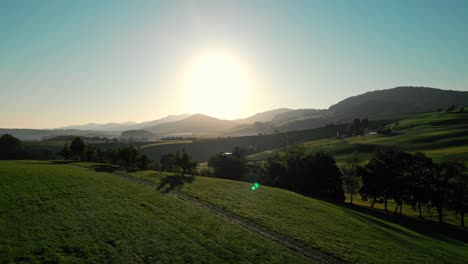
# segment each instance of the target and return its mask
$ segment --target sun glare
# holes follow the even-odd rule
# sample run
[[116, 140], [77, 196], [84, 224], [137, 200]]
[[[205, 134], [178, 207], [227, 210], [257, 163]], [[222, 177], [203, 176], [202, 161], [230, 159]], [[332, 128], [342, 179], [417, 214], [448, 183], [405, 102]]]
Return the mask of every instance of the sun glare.
[[237, 117], [245, 113], [248, 102], [251, 98], [252, 86], [247, 69], [240, 59], [225, 53], [209, 52], [197, 57], [192, 62], [184, 79], [184, 86], [187, 102], [190, 106], [190, 111], [207, 114], [223, 118], [228, 118]]

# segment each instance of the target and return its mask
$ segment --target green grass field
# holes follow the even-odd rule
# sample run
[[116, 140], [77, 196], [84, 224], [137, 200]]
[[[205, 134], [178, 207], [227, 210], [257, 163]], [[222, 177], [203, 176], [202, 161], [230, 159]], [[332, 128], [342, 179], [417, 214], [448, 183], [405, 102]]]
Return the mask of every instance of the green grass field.
[[0, 161], [0, 263], [263, 263], [304, 263], [308, 260], [272, 242], [226, 220], [184, 203], [173, 197], [154, 191], [143, 185], [134, 183], [106, 172], [96, 172], [84, 167], [40, 161]]
[[[373, 153], [379, 149], [399, 149], [413, 153], [418, 152], [422, 152], [426, 154], [437, 162], [441, 162], [450, 159], [468, 162], [468, 107], [466, 112], [438, 112], [415, 115], [386, 126], [399, 134], [393, 135], [380, 135], [354, 136], [342, 139], [331, 138], [305, 142], [304, 146], [307, 152], [326, 151], [330, 153], [334, 156], [338, 163], [341, 163], [356, 153], [363, 161], [370, 159]], [[265, 152], [252, 157], [254, 159], [258, 157], [265, 158], [273, 154]]]
[[399, 134], [388, 136], [387, 135], [357, 136], [344, 139], [343, 140], [333, 139], [306, 143], [305, 146], [310, 151], [324, 150], [328, 151], [334, 155], [339, 162], [343, 161], [355, 152], [359, 154], [363, 160], [368, 160], [377, 149], [394, 148], [410, 152], [423, 152], [438, 162], [444, 161], [450, 159], [464, 161], [468, 161], [468, 111], [460, 113], [458, 112], [441, 112], [422, 114], [390, 124], [386, 126]]
[[[304, 196], [286, 190], [262, 186], [257, 191], [252, 191], [249, 183], [204, 177], [196, 177], [194, 181], [179, 186], [180, 191], [202, 200], [207, 201], [237, 214], [248, 218], [270, 229], [302, 241], [314, 247], [352, 263], [464, 263], [468, 261], [467, 239], [460, 241], [448, 234], [436, 224], [403, 218], [401, 225], [392, 221], [392, 217], [364, 213], [367, 209], [360, 207], [344, 207]], [[175, 177], [171, 174], [151, 171], [132, 173], [133, 176], [147, 179], [157, 183], [167, 181], [167, 177]], [[467, 229], [454, 228], [456, 233], [468, 236]]]

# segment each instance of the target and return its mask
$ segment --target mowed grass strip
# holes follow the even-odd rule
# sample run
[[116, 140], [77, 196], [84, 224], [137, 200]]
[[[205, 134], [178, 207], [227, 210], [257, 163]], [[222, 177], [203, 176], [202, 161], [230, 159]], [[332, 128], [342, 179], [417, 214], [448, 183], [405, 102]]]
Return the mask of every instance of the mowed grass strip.
[[109, 173], [93, 171], [87, 168], [81, 168], [73, 165], [55, 164], [39, 161], [0, 161], [0, 263], [7, 263], [159, 263], [304, 263], [308, 260], [266, 239], [228, 221], [186, 204], [177, 199], [154, 191], [146, 186], [123, 179]]
[[[179, 186], [178, 190], [204, 201], [209, 202], [239, 215], [250, 219], [265, 227], [290, 237], [301, 240], [310, 245], [337, 257], [353, 263], [468, 263], [468, 244], [440, 234], [417, 232], [392, 222], [349, 208], [322, 201], [285, 190], [263, 186], [253, 192], [249, 183], [198, 176], [194, 181]], [[175, 177], [167, 173], [148, 171], [132, 173], [133, 176], [147, 179], [159, 184], [166, 177]]]

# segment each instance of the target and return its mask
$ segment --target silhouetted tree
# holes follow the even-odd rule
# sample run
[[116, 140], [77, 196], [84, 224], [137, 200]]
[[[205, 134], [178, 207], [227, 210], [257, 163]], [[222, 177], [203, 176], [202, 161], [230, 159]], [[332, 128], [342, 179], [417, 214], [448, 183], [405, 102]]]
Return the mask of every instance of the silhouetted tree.
[[177, 170], [176, 159], [176, 155], [172, 154], [166, 154], [161, 156], [160, 159], [161, 169], [162, 171], [171, 172], [176, 172]]
[[120, 149], [118, 153], [119, 159], [122, 163], [124, 166], [129, 168], [134, 166], [138, 155], [138, 152], [136, 148], [132, 146], [128, 146], [130, 147], [127, 147]]
[[411, 158], [411, 164], [407, 169], [406, 188], [408, 192], [404, 199], [406, 203], [412, 206], [413, 210], [417, 208], [420, 218], [422, 218], [422, 206], [428, 206], [431, 194], [431, 186], [434, 173], [436, 169], [435, 165], [432, 160], [422, 153], [415, 153]]
[[62, 149], [58, 152], [58, 155], [62, 156], [65, 159], [63, 160], [68, 160], [72, 158], [72, 155], [69, 147], [68, 144], [65, 144]]
[[268, 158], [265, 168], [265, 177], [266, 179], [259, 183], [266, 184], [269, 182], [274, 186], [291, 189], [292, 185], [290, 179], [288, 175], [288, 170], [285, 162], [282, 158], [277, 155]]
[[361, 179], [359, 173], [361, 169], [359, 165], [361, 161], [355, 152], [352, 157], [346, 160], [345, 164], [342, 168], [344, 192], [350, 195], [350, 202], [352, 205], [354, 195], [358, 194], [359, 190], [361, 186]]
[[106, 161], [106, 157], [105, 153], [101, 148], [97, 147], [96, 150], [96, 161], [99, 162], [104, 162]]
[[244, 159], [240, 159], [233, 155], [229, 155], [222, 153], [214, 156], [210, 158], [208, 162], [208, 166], [214, 168], [213, 175], [215, 177], [239, 180], [243, 179], [247, 174], [249, 170]]
[[0, 136], [0, 159], [17, 159], [21, 157], [22, 151], [22, 145], [20, 140], [19, 139], [8, 134], [7, 134]]
[[366, 199], [371, 199], [371, 206], [372, 208], [376, 200], [382, 199], [384, 203], [384, 209], [387, 211], [388, 200], [392, 198], [398, 203], [396, 209], [400, 206], [407, 191], [404, 187], [406, 186], [406, 170], [411, 159], [411, 155], [407, 153], [399, 151], [389, 150], [391, 151], [377, 151], [361, 172], [362, 180], [363, 184], [360, 191], [361, 196]]
[[288, 173], [294, 182], [294, 190], [308, 194], [340, 202], [344, 202], [345, 198], [343, 187], [343, 181], [341, 172], [332, 156], [325, 152], [322, 151], [301, 157], [288, 156]]
[[186, 173], [194, 170], [197, 166], [197, 162], [193, 161], [189, 155], [183, 150], [181, 155], [178, 151], [176, 154], [175, 160], [175, 164], [182, 170], [182, 176], [185, 176]]
[[145, 154], [139, 154], [136, 161], [136, 165], [139, 169], [144, 170], [148, 169], [150, 165], [151, 161], [147, 155]]
[[96, 147], [91, 144], [87, 143], [89, 144], [86, 144], [85, 153], [85, 157], [86, 161], [92, 162], [97, 160], [96, 151]]
[[120, 149], [114, 148], [112, 149], [106, 153], [107, 158], [109, 159], [112, 164], [116, 164], [117, 166], [119, 159], [119, 150]]
[[71, 142], [70, 147], [70, 151], [73, 158], [78, 160], [83, 161], [85, 158], [85, 150], [86, 146], [84, 142], [81, 138], [77, 137]]
[[458, 165], [452, 162], [444, 162], [438, 166], [433, 176], [432, 183], [430, 205], [431, 206], [436, 208], [438, 214], [439, 222], [443, 223], [443, 212], [444, 208], [447, 208], [449, 199], [449, 182], [454, 178], [455, 178], [458, 172]]
[[394, 212], [395, 214], [399, 208], [400, 215], [402, 213], [402, 209], [403, 201], [408, 200], [411, 194], [411, 190], [409, 189], [411, 182], [411, 178], [408, 172], [412, 159], [412, 155], [406, 152], [400, 151], [388, 151], [390, 158], [388, 161], [390, 164], [391, 171], [390, 172], [393, 176], [390, 183], [389, 190], [389, 195], [397, 204]]
[[460, 225], [463, 226], [465, 225], [464, 221], [464, 217], [465, 213], [468, 209], [468, 173], [466, 172], [466, 168], [463, 163], [457, 162], [452, 162], [450, 166], [451, 166], [451, 178], [449, 181], [450, 194], [449, 197], [449, 208], [452, 209], [459, 214], [460, 218]]
[[232, 152], [233, 157], [234, 157], [240, 160], [244, 160], [246, 159], [247, 151], [245, 148], [235, 147]]

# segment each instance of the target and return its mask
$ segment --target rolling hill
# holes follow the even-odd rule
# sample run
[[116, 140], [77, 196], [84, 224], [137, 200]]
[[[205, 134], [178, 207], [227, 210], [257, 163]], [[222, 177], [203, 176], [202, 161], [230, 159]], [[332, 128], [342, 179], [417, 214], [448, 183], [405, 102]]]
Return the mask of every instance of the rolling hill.
[[374, 152], [380, 149], [398, 149], [414, 153], [421, 151], [438, 162], [449, 160], [455, 160], [464, 161], [468, 166], [468, 107], [462, 113], [458, 110], [451, 112], [435, 112], [412, 115], [393, 122], [389, 122], [385, 127], [392, 130], [396, 134], [390, 135], [379, 135], [355, 136], [339, 139], [333, 137], [305, 142], [304, 145], [307, 151], [314, 152], [322, 150], [330, 153], [335, 157], [338, 162], [343, 162], [349, 157], [355, 153], [364, 161], [369, 159]]
[[390, 89], [373, 91], [361, 95], [350, 97], [330, 107], [329, 110], [338, 114], [346, 114], [351, 113], [360, 116], [365, 115], [371, 118], [379, 118], [400, 115], [410, 114], [434, 111], [439, 108], [446, 109], [449, 105], [462, 106], [468, 105], [468, 91], [458, 91], [446, 90], [424, 87], [409, 87], [398, 87]]
[[227, 120], [223, 120], [200, 114], [195, 114], [188, 117], [178, 121], [166, 123], [154, 126], [143, 128], [146, 130], [154, 133], [163, 134], [170, 134], [193, 133], [207, 133], [222, 132], [237, 126], [236, 122]]
[[378, 90], [355, 96], [345, 99], [325, 110], [303, 109], [296, 110], [277, 115], [272, 121], [241, 128], [231, 132], [231, 135], [245, 135], [263, 133], [272, 133], [275, 131], [289, 131], [316, 128], [332, 123], [337, 124], [349, 123], [355, 118], [368, 118], [372, 120], [394, 119], [413, 114], [434, 111], [437, 109], [445, 109], [453, 104], [458, 107], [468, 105], [468, 91], [456, 91], [446, 90], [424, 87], [411, 87], [399, 87], [383, 90]]
[[59, 129], [75, 129], [84, 130], [107, 131], [117, 131], [136, 130], [165, 123], [177, 121], [185, 118], [189, 116], [189, 114], [182, 114], [180, 115], [170, 115], [166, 117], [155, 120], [138, 123], [134, 122], [115, 123], [99, 124], [93, 123], [81, 125], [77, 125], [64, 127]]
[[267, 122], [272, 121], [279, 115], [285, 114], [294, 110], [287, 108], [278, 108], [280, 109], [276, 109], [263, 112], [255, 114], [255, 115], [242, 119], [233, 120], [241, 124], [252, 124], [256, 122]]
[[298, 245], [312, 255], [329, 256], [334, 259], [331, 263], [436, 263], [465, 263], [468, 258], [466, 233], [465, 229], [445, 227], [413, 219], [395, 218], [374, 213], [355, 206], [345, 206], [326, 202], [281, 189], [263, 186], [252, 192], [250, 183], [197, 176], [196, 177], [150, 171], [132, 172], [118, 171], [111, 173], [94, 171], [101, 164], [28, 161], [0, 161], [0, 173], [4, 184], [0, 185], [0, 262], [29, 263], [33, 262], [140, 263], [160, 262], [169, 263], [322, 263], [323, 259], [308, 258], [288, 248]]
[[300, 263], [308, 263], [306, 258], [232, 222], [158, 191], [143, 185], [129, 181], [117, 175], [88, 169], [83, 167], [61, 163], [34, 161], [0, 161], [0, 173], [2, 181], [0, 185], [0, 263], [283, 263], [287, 262]]
[[23, 139], [38, 139], [42, 137], [61, 135], [70, 135], [71, 131], [83, 131], [83, 129], [93, 129], [93, 131], [74, 133], [78, 135], [86, 135], [101, 136], [105, 133], [112, 135], [122, 131], [131, 130], [147, 130], [154, 133], [166, 135], [171, 134], [208, 134], [214, 136], [239, 136], [263, 134], [270, 134], [278, 131], [282, 132], [318, 128], [331, 123], [338, 124], [348, 123], [354, 119], [367, 117], [372, 120], [395, 119], [412, 114], [444, 109], [452, 105], [459, 107], [468, 105], [468, 92], [446, 90], [424, 87], [398, 87], [384, 90], [378, 90], [347, 98], [341, 101], [327, 109], [298, 109], [294, 110], [282, 108], [259, 113], [247, 118], [234, 120], [224, 120], [211, 117], [202, 114], [190, 115], [185, 114], [169, 116], [161, 119], [140, 123], [127, 123], [91, 124], [67, 127], [75, 129], [59, 130], [24, 131], [16, 130], [0, 130], [0, 133], [9, 133]]

